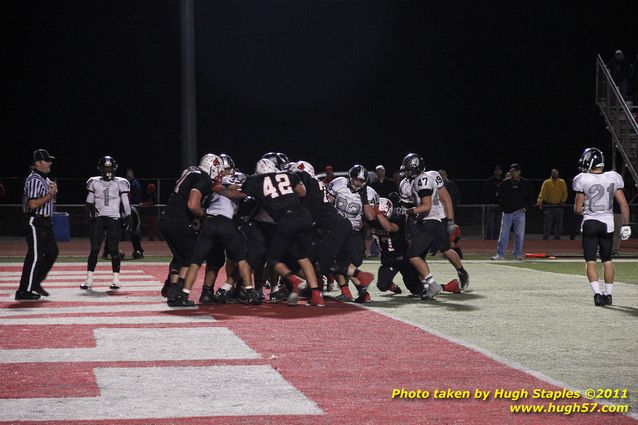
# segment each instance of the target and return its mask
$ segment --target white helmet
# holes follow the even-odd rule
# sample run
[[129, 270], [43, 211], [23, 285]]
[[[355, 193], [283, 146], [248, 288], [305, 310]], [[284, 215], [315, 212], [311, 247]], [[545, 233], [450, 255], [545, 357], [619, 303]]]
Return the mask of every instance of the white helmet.
[[378, 210], [386, 217], [388, 217], [392, 215], [393, 207], [391, 200], [387, 198], [381, 197], [379, 200]]
[[304, 171], [311, 175], [314, 179], [315, 175], [315, 171], [313, 166], [309, 163], [305, 161], [297, 161], [299, 162], [295, 162], [291, 163], [290, 170], [291, 171], [295, 172], [300, 171]]
[[256, 175], [257, 174], [262, 174], [275, 173], [279, 171], [280, 171], [277, 167], [274, 162], [268, 159], [260, 159], [257, 163], [255, 170]]
[[211, 153], [204, 155], [201, 159], [198, 167], [204, 172], [210, 175], [211, 178], [215, 178], [219, 176], [224, 170], [223, 166], [223, 162], [221, 158], [214, 154]]

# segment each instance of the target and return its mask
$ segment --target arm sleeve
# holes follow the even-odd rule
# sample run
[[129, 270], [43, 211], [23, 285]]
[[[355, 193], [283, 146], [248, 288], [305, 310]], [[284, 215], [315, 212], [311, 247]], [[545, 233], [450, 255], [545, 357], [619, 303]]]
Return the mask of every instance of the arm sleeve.
[[131, 208], [129, 199], [128, 194], [128, 192], [121, 192], [120, 197], [122, 202], [122, 206], [124, 211], [124, 217], [130, 216], [131, 214]]
[[581, 178], [582, 174], [578, 174], [574, 179], [572, 183], [572, 187], [575, 193], [581, 193], [585, 192], [583, 190]]
[[89, 203], [94, 204], [95, 202], [94, 185], [94, 181], [93, 179], [89, 179], [86, 184], [86, 185], [88, 192], [86, 200], [86, 203]]

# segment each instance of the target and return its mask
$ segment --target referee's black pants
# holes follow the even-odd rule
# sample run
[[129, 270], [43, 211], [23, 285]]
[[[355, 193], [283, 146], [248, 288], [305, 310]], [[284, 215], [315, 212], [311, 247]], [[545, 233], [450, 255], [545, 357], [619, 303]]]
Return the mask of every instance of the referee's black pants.
[[39, 216], [28, 216], [26, 238], [28, 246], [28, 250], [24, 262], [20, 284], [18, 290], [20, 292], [32, 291], [41, 288], [41, 282], [45, 280], [58, 255], [58, 247], [54, 236], [51, 219]]

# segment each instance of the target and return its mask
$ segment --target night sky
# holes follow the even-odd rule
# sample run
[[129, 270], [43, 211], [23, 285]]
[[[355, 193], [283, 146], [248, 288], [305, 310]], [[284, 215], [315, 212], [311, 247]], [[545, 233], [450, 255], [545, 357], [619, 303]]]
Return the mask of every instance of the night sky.
[[[343, 170], [358, 161], [371, 168], [382, 162], [390, 169], [397, 168], [404, 155], [412, 151], [422, 153], [429, 168], [446, 168], [452, 178], [486, 178], [495, 164], [521, 163], [528, 177], [548, 177], [551, 167], [559, 167], [566, 178], [575, 175], [577, 159], [585, 146], [599, 146], [609, 154], [609, 139], [594, 103], [595, 58], [598, 52], [608, 61], [618, 47], [633, 61], [638, 47], [638, 1], [584, 3], [548, 1], [515, 2], [499, 7], [476, 1], [434, 2], [245, 2], [195, 1], [199, 153], [229, 153], [243, 169], [251, 171], [260, 155], [271, 150], [285, 151], [291, 159], [305, 159], [321, 170], [328, 162]], [[180, 42], [178, 1], [3, 1], [2, 10], [2, 176], [24, 176], [33, 149], [43, 146], [56, 156], [55, 175], [85, 177], [95, 174], [96, 161], [106, 153], [116, 157], [122, 170], [133, 166], [139, 176], [177, 176], [180, 171]]]

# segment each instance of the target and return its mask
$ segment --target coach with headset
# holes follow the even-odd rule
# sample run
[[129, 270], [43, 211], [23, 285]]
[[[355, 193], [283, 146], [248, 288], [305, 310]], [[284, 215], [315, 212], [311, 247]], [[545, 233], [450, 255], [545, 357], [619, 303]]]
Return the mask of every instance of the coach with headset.
[[25, 181], [23, 199], [23, 210], [26, 215], [27, 223], [27, 232], [26, 237], [28, 245], [28, 251], [25, 258], [19, 287], [14, 298], [20, 301], [38, 300], [42, 296], [49, 296], [48, 292], [42, 288], [41, 283], [46, 277], [58, 255], [58, 248], [53, 232], [52, 219], [54, 208], [55, 197], [58, 191], [57, 184], [47, 177], [51, 170], [52, 162], [55, 158], [49, 154], [47, 150], [39, 149], [33, 152], [33, 170]]

